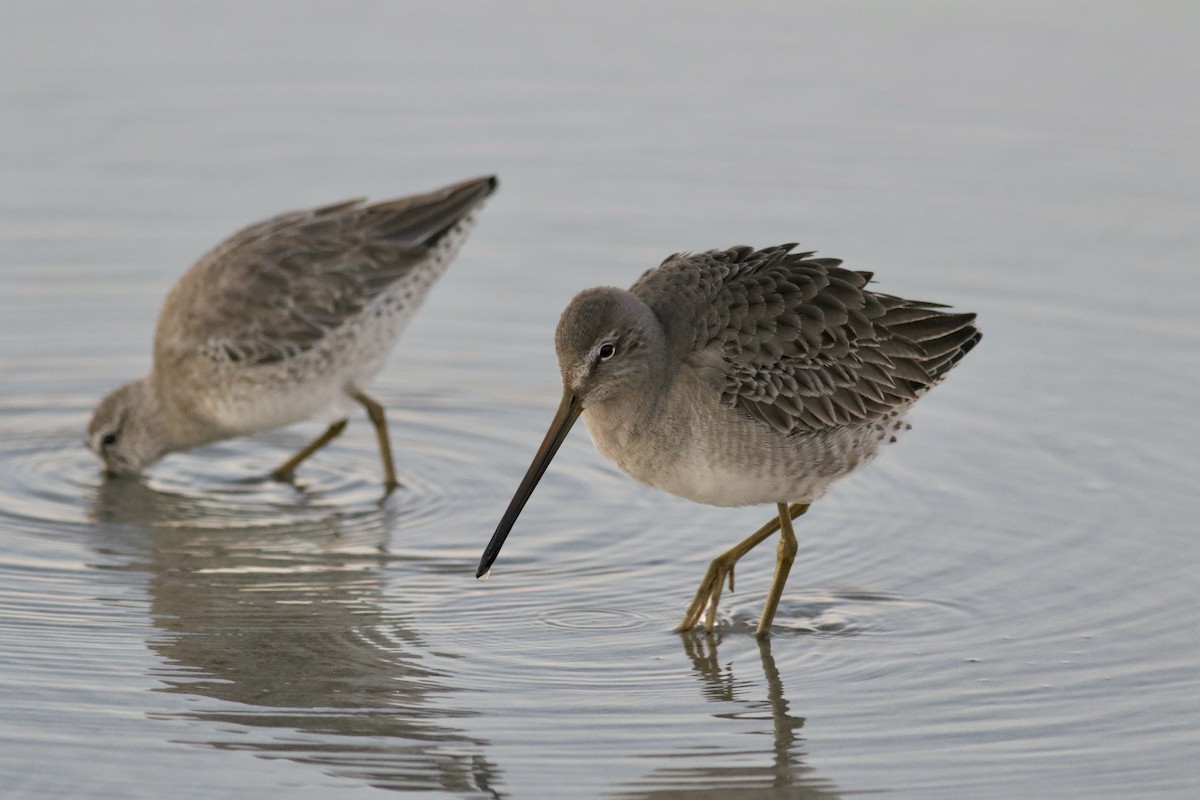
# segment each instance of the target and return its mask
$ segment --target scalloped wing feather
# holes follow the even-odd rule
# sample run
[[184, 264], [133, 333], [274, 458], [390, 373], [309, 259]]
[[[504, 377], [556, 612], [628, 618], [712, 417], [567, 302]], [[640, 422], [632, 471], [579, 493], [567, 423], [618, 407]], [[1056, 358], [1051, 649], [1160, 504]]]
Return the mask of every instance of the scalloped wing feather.
[[155, 346], [162, 357], [197, 353], [213, 361], [264, 365], [289, 359], [311, 348], [422, 262], [443, 235], [465, 218], [495, 187], [490, 179], [474, 179], [426, 194], [365, 206], [360, 198], [311, 210], [285, 213], [243, 229], [213, 249], [185, 274], [165, 302]]
[[872, 274], [843, 269], [839, 260], [791, 252], [795, 245], [789, 244], [757, 250], [747, 247], [693, 254], [674, 254], [631, 287], [654, 309], [667, 330], [668, 341], [681, 349], [677, 356], [704, 351], [707, 363], [720, 359], [719, 387], [723, 404], [739, 409], [779, 432], [800, 434], [874, 421], [906, 407], [947, 372], [980, 338], [972, 314], [944, 312], [941, 305], [875, 293], [866, 288]]

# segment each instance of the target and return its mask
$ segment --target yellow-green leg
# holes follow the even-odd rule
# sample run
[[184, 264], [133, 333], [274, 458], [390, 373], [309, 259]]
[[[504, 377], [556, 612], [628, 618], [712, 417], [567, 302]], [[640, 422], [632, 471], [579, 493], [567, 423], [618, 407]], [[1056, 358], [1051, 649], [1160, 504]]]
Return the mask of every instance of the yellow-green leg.
[[382, 405], [364, 393], [356, 391], [352, 396], [358, 402], [363, 405], [375, 429], [384, 472], [385, 497], [400, 485], [396, 477], [389, 436], [386, 423], [385, 411]]
[[[755, 635], [761, 640], [769, 636], [769, 630], [780, 601], [798, 546], [793, 529], [791, 508], [782, 503], [778, 505], [780, 529], [780, 540], [778, 545], [776, 567], [773, 579]], [[795, 516], [807, 509], [805, 504]]]
[[[801, 515], [808, 509], [808, 504], [794, 504], [790, 506], [780, 503], [776, 516], [752, 535], [712, 561], [683, 620], [676, 630], [683, 631], [691, 630], [697, 624], [707, 607], [708, 611], [704, 630], [711, 633], [715, 625], [717, 608], [727, 575], [730, 591], [734, 591], [734, 566], [739, 559], [782, 527], [785, 532], [781, 539], [775, 576], [763, 618], [756, 633], [760, 638], [764, 636], [777, 607], [797, 546], [791, 523], [792, 519]], [[784, 567], [785, 551], [788, 555]]]
[[314, 453], [343, 432], [347, 424], [347, 419], [342, 419], [331, 424], [328, 429], [289, 459], [274, 470], [271, 474], [274, 479], [282, 481], [289, 481], [293, 479], [296, 467]]

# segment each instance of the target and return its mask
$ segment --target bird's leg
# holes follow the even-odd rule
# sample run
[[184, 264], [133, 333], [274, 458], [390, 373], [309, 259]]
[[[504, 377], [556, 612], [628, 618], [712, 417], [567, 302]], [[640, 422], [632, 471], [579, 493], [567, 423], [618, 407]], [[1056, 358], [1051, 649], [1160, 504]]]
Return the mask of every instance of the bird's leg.
[[383, 406], [364, 393], [356, 391], [351, 396], [357, 401], [364, 406], [375, 429], [384, 471], [385, 497], [400, 485], [396, 477], [385, 414]]
[[347, 424], [347, 419], [342, 419], [333, 423], [319, 436], [272, 472], [271, 476], [276, 480], [283, 481], [290, 481], [294, 476], [294, 472], [296, 467], [314, 453], [343, 432]]
[[711, 563], [683, 620], [675, 630], [684, 631], [692, 629], [699, 621], [707, 606], [709, 610], [705, 626], [707, 633], [714, 629], [716, 610], [727, 575], [732, 592], [733, 587], [734, 566], [739, 559], [779, 529], [780, 525], [780, 517], [776, 516], [756, 532], [740, 543], [714, 559]]
[[763, 639], [769, 635], [769, 630], [780, 601], [798, 546], [791, 521], [808, 510], [808, 504], [794, 504], [790, 506], [780, 503], [778, 507], [781, 533], [778, 547], [776, 567], [771, 587], [767, 597], [762, 616], [756, 630], [756, 638]]

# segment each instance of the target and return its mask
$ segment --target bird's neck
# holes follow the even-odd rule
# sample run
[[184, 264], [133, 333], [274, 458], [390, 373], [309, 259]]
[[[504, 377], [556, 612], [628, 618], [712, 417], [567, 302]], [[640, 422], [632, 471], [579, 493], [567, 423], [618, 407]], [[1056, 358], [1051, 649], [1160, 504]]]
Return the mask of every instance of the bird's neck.
[[163, 376], [153, 371], [144, 378], [143, 398], [140, 423], [150, 431], [163, 448], [163, 452], [157, 455], [186, 450], [222, 438], [197, 412], [193, 396], [179, 386], [165, 380]]

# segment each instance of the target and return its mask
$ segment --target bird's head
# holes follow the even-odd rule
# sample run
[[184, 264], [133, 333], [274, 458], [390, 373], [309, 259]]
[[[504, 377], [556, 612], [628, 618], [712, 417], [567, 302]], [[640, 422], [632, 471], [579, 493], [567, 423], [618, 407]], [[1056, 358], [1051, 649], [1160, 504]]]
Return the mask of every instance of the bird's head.
[[107, 395], [96, 408], [88, 428], [87, 444], [101, 459], [108, 474], [115, 476], [135, 475], [170, 451], [167, 441], [160, 433], [151, 385], [143, 378], [126, 384]]
[[635, 294], [613, 287], [599, 287], [580, 292], [561, 314], [555, 337], [556, 352], [565, 390], [575, 395], [584, 409], [633, 392], [647, 392], [657, 378], [662, 378], [663, 328], [653, 311]]

